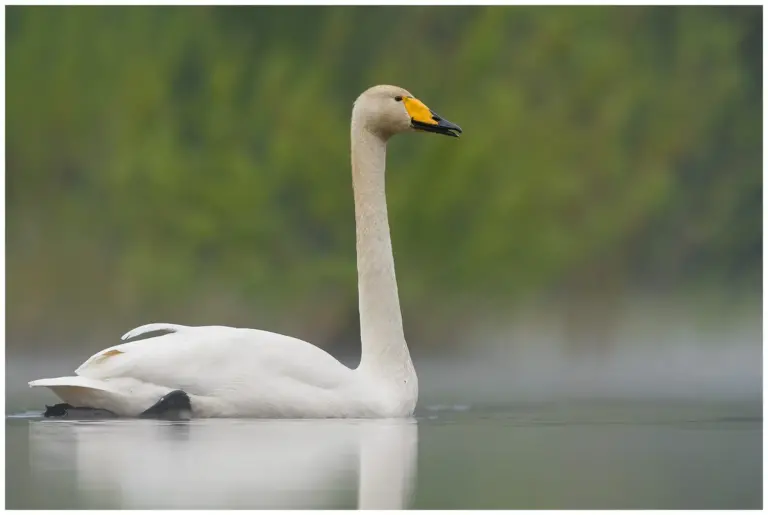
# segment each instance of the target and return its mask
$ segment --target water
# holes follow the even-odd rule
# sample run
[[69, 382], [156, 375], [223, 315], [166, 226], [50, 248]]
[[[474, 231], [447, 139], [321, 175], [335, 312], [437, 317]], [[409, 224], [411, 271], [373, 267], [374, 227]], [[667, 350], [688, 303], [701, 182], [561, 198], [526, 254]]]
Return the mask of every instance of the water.
[[195, 420], [182, 423], [141, 420], [59, 421], [41, 419], [33, 412], [6, 418], [6, 508], [396, 508], [445, 509], [688, 508], [762, 508], [762, 409], [760, 399], [736, 401], [563, 401], [519, 403], [504, 406], [428, 405], [420, 408], [415, 419], [399, 421], [323, 420]]
[[[68, 374], [106, 343], [53, 342], [37, 346], [22, 341], [6, 355], [6, 411], [16, 415], [6, 419], [6, 504], [10, 508], [268, 508], [579, 509], [757, 509], [762, 507], [762, 311], [747, 319], [724, 320], [713, 315], [695, 323], [661, 303], [659, 309], [621, 324], [608, 324], [615, 332], [586, 346], [545, 310], [510, 321], [509, 326], [481, 325], [479, 332], [466, 334], [466, 346], [452, 351], [440, 346], [413, 355], [421, 389], [415, 421], [197, 420], [176, 423], [148, 421], [51, 421], [38, 418], [42, 405], [57, 402], [49, 390], [27, 388], [28, 380]], [[345, 363], [355, 367], [360, 356], [348, 356]]]

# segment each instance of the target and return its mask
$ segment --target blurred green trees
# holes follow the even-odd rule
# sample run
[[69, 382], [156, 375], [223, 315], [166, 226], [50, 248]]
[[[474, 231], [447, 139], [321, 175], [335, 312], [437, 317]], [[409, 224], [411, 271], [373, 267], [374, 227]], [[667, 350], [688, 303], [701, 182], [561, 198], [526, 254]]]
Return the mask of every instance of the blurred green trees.
[[311, 325], [344, 318], [356, 308], [353, 213], [349, 167], [349, 116], [354, 98], [367, 87], [379, 83], [400, 84], [466, 131], [460, 140], [423, 135], [395, 138], [389, 154], [388, 197], [403, 308], [429, 314], [453, 297], [484, 297], [502, 300], [573, 284], [612, 282], [628, 288], [671, 289], [702, 285], [759, 289], [761, 258], [761, 7], [395, 7], [9, 7], [7, 11], [6, 155], [8, 319], [11, 336], [72, 326], [91, 331], [96, 317], [108, 325], [173, 318], [177, 322], [258, 324], [277, 312]]

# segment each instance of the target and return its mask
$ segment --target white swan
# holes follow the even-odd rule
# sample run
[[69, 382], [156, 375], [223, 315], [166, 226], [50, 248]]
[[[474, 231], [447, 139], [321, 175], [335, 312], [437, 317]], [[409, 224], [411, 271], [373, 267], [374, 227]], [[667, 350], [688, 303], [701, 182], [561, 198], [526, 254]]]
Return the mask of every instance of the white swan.
[[409, 417], [414, 411], [418, 394], [417, 378], [404, 337], [385, 200], [385, 160], [387, 139], [400, 132], [423, 131], [455, 136], [462, 131], [457, 125], [442, 119], [403, 88], [385, 85], [368, 88], [354, 103], [351, 122], [351, 153], [357, 240], [357, 262], [362, 354], [358, 369], [349, 369], [319, 347], [294, 338], [266, 331], [218, 326], [194, 327], [164, 323], [144, 324], [121, 337], [125, 341], [156, 330], [169, 333], [111, 347], [92, 356], [75, 371], [75, 376], [33, 380], [29, 387], [48, 387], [70, 406], [103, 409], [120, 416], [133, 417], [155, 412], [170, 401], [186, 403], [193, 417], [276, 417], [317, 418], [340, 417]]

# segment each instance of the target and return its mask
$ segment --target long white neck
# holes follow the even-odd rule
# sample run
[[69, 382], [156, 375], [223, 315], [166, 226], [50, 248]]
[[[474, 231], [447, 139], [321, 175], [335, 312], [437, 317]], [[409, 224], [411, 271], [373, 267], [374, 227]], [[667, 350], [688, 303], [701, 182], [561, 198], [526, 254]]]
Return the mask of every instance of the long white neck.
[[397, 380], [410, 377], [414, 373], [409, 352], [404, 336], [388, 221], [385, 191], [386, 142], [384, 138], [371, 132], [353, 117], [351, 136], [352, 169], [356, 223], [356, 241], [360, 319], [362, 347], [361, 370]]

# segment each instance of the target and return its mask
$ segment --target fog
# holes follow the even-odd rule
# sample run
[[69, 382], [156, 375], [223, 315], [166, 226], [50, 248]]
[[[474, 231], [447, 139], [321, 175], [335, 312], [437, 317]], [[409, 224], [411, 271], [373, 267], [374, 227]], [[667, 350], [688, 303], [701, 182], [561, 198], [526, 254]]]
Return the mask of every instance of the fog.
[[[634, 299], [602, 317], [595, 309], [579, 309], [581, 318], [574, 320], [574, 311], [532, 303], [503, 317], [475, 314], [461, 327], [451, 320], [445, 322], [455, 327], [454, 343], [450, 345], [432, 345], [421, 341], [410, 341], [420, 382], [420, 410], [457, 406], [472, 407], [543, 401], [605, 399], [699, 400], [760, 399], [762, 384], [762, 359], [760, 305], [757, 300], [729, 308], [692, 309], [686, 304]], [[6, 381], [7, 411], [37, 409], [55, 399], [45, 390], [30, 391], [26, 386], [27, 380], [69, 374], [92, 353], [114, 342], [91, 342], [87, 345], [64, 341], [47, 345], [33, 354], [19, 344], [8, 351]], [[329, 346], [328, 350], [348, 366], [355, 367], [360, 354], [344, 351], [360, 344], [345, 341], [346, 345]], [[115, 329], [115, 342], [125, 328]]]

